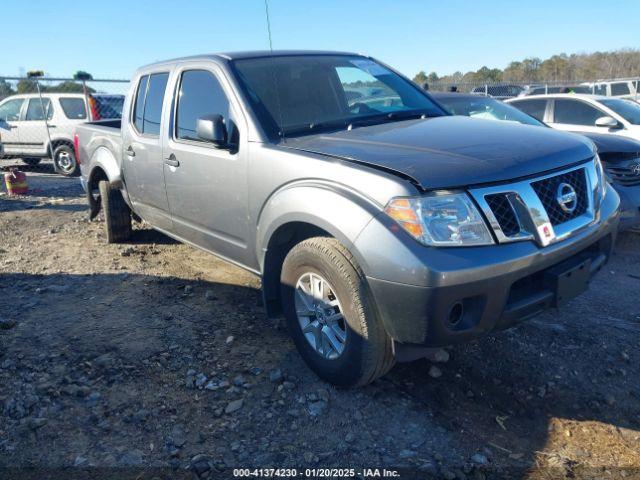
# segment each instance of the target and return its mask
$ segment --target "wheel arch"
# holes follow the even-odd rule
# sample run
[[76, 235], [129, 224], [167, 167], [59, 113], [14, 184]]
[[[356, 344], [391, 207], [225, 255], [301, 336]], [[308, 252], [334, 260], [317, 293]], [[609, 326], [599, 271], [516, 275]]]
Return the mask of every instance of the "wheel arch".
[[353, 191], [333, 185], [305, 183], [286, 187], [272, 195], [261, 213], [257, 227], [256, 251], [262, 278], [264, 304], [269, 317], [277, 316], [283, 311], [280, 299], [280, 279], [283, 261], [290, 250], [301, 241], [317, 236], [335, 237], [362, 265], [364, 259], [354, 246], [357, 236], [379, 210], [379, 206]]

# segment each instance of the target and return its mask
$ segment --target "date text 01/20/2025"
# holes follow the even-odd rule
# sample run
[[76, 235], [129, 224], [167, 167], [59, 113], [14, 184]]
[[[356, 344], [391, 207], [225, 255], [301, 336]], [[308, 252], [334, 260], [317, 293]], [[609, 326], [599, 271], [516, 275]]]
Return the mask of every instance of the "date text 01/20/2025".
[[390, 469], [366, 468], [357, 470], [353, 468], [342, 469], [330, 468], [325, 469], [321, 468], [309, 468], [302, 470], [291, 468], [266, 468], [262, 469], [233, 469], [233, 477], [293, 478], [295, 477], [310, 478], [351, 478], [355, 477], [364, 478], [396, 478], [400, 476], [399, 471]]

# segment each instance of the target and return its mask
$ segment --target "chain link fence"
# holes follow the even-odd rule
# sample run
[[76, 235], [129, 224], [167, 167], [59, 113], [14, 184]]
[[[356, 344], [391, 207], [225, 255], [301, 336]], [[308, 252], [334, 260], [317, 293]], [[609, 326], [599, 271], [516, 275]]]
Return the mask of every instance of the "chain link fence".
[[1, 147], [0, 156], [11, 159], [21, 159], [23, 165], [35, 166], [41, 163], [43, 159], [53, 158], [55, 169], [60, 173], [71, 175], [77, 173], [77, 164], [73, 147], [76, 125], [89, 121], [108, 120], [120, 121], [125, 94], [129, 86], [129, 80], [95, 79], [5, 77], [0, 77], [0, 143]]
[[[43, 159], [52, 158], [57, 172], [72, 174], [77, 172], [73, 147], [75, 128], [78, 124], [89, 121], [106, 120], [120, 121], [124, 101], [124, 96], [129, 87], [129, 80], [109, 79], [80, 79], [78, 74], [76, 78], [54, 78], [0, 77], [0, 156], [13, 159], [21, 159], [20, 167], [38, 165]], [[454, 91], [487, 95], [500, 99], [551, 93], [580, 93], [595, 94], [640, 100], [640, 77], [592, 81], [550, 82], [542, 81], [533, 83], [515, 82], [490, 83], [476, 82], [428, 82], [429, 91]]]
[[569, 93], [592, 94], [608, 96], [613, 96], [632, 99], [636, 101], [640, 100], [640, 77], [607, 80], [563, 81], [543, 81], [531, 83], [523, 82], [504, 82], [496, 83], [474, 82], [426, 82], [430, 91], [444, 92], [451, 91], [488, 95], [498, 99], [506, 99], [518, 96], [525, 96], [560, 93]]

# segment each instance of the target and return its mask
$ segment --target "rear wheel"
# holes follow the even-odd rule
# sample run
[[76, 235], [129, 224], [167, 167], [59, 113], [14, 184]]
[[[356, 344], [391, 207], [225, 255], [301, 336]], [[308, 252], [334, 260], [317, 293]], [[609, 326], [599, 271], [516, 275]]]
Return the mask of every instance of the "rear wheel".
[[291, 250], [284, 261], [281, 278], [282, 301], [289, 328], [300, 354], [313, 371], [324, 380], [340, 386], [357, 386], [369, 383], [387, 372], [394, 364], [390, 338], [387, 334], [378, 315], [362, 271], [348, 250], [334, 238], [316, 237], [301, 242]]
[[79, 167], [76, 160], [73, 148], [68, 145], [60, 145], [53, 151], [53, 159], [55, 170], [65, 176], [76, 176], [79, 172]]
[[103, 180], [99, 182], [100, 201], [104, 213], [107, 238], [107, 243], [118, 243], [128, 240], [131, 236], [132, 231], [131, 218], [131, 210], [125, 201], [119, 189], [112, 187], [108, 181]]
[[35, 166], [39, 164], [41, 160], [41, 158], [35, 157], [29, 157], [25, 158], [22, 158], [22, 161], [26, 164], [30, 166]]

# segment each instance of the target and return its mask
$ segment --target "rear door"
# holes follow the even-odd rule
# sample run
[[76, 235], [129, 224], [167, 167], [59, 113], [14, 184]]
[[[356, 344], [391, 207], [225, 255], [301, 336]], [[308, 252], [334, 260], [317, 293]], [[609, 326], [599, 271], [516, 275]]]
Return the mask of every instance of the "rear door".
[[610, 115], [589, 103], [579, 99], [573, 99], [567, 98], [559, 99], [557, 98], [553, 100], [551, 118], [549, 125], [556, 129], [567, 131], [578, 132], [610, 133], [608, 128], [595, 126], [596, 119]]
[[39, 97], [29, 98], [20, 128], [20, 140], [22, 144], [23, 155], [45, 155], [47, 152], [46, 147], [48, 144], [47, 122], [45, 122], [45, 114], [48, 122], [52, 121], [54, 114], [54, 107], [50, 98], [43, 97], [41, 102]]
[[[248, 230], [247, 205], [246, 149], [240, 142], [246, 128], [241, 111], [221, 71], [209, 63], [185, 67], [177, 72], [177, 88], [173, 106], [174, 112], [164, 153], [166, 190], [172, 217], [174, 231], [181, 237], [201, 247], [238, 262], [246, 263]], [[219, 148], [198, 138], [196, 128], [198, 117], [216, 114], [223, 116], [233, 148]]]
[[135, 212], [155, 227], [168, 230], [171, 226], [171, 221], [165, 189], [162, 152], [161, 127], [164, 120], [162, 114], [169, 73], [164, 71], [142, 76], [139, 80], [134, 98], [130, 116], [123, 124], [122, 132], [123, 144], [122, 163], [123, 173], [129, 197], [133, 205]]
[[12, 99], [10, 98], [0, 103], [0, 140], [3, 145], [5, 154], [12, 154], [21, 153], [22, 147], [20, 141], [20, 126], [23, 122], [20, 121], [21, 117], [21, 113], [25, 99], [19, 98]]

